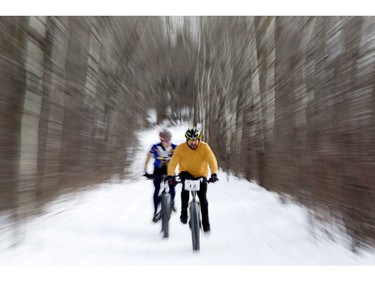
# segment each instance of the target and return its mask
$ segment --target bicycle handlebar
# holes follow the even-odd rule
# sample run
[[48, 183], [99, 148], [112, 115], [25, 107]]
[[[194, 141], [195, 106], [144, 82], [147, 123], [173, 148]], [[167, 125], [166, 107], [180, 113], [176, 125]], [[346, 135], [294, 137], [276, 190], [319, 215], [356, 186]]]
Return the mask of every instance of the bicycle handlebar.
[[[152, 174], [145, 173], [143, 176], [145, 176], [147, 180], [152, 180], [156, 178], [160, 178], [165, 181], [166, 181], [167, 177], [167, 175], [156, 176], [156, 177]], [[180, 176], [180, 175], [177, 176], [181, 179], [180, 180], [176, 180], [176, 184], [180, 183], [184, 182], [183, 181]], [[209, 184], [210, 183], [214, 183], [211, 179], [207, 179], [207, 183]], [[198, 177], [200, 178], [196, 178], [196, 180], [198, 180], [205, 177]]]
[[[152, 180], [156, 178], [160, 178], [165, 181], [166, 181], [167, 177], [167, 175], [155, 176], [152, 174], [145, 173], [143, 176], [145, 176], [147, 180]], [[177, 183], [182, 183], [182, 180], [180, 180], [178, 181], [177, 179], [176, 183], [179, 184]]]

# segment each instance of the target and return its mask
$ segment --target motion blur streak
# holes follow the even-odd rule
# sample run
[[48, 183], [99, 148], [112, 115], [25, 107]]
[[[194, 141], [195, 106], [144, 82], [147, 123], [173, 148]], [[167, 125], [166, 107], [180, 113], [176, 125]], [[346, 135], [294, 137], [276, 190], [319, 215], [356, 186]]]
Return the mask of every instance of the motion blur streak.
[[79, 191], [83, 187], [113, 178], [124, 179], [130, 174], [128, 168], [137, 145], [134, 132], [151, 125], [147, 120], [148, 109], [156, 110], [158, 124], [166, 120], [173, 124], [184, 119], [203, 124], [204, 136], [215, 151], [221, 168], [246, 178], [309, 207], [311, 211], [311, 224], [315, 227], [324, 227], [329, 231], [343, 231], [351, 236], [353, 250], [365, 243], [375, 246], [375, 97], [374, 93], [375, 17], [0, 17], [0, 208], [17, 222], [39, 212], [44, 204], [60, 194]]

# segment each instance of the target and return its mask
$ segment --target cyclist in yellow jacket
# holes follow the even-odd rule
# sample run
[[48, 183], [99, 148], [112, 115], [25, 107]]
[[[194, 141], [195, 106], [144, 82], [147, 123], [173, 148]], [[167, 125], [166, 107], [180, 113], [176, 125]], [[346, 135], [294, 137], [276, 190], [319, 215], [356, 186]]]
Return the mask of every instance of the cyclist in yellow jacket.
[[[214, 183], [218, 180], [217, 175], [218, 166], [216, 158], [209, 145], [201, 140], [202, 133], [194, 127], [187, 130], [185, 134], [186, 142], [177, 146], [173, 155], [168, 165], [168, 182], [172, 187], [176, 182], [174, 175], [177, 164], [179, 167], [181, 180], [190, 179], [202, 178], [200, 185], [200, 190], [197, 192], [200, 202], [202, 218], [202, 224], [204, 232], [210, 232], [210, 227], [207, 196], [207, 187], [208, 167], [210, 168], [211, 174], [209, 181]], [[180, 219], [183, 224], [187, 223], [188, 216], [187, 211], [189, 199], [189, 191], [184, 190], [184, 185], [181, 192], [181, 214]]]

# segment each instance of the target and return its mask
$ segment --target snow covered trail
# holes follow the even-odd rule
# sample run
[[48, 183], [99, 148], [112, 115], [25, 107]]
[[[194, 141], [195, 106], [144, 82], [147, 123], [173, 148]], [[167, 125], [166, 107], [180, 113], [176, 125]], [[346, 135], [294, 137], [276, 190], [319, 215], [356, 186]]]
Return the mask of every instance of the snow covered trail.
[[[375, 265], [375, 252], [364, 252], [360, 255], [356, 255], [341, 245], [328, 240], [316, 240], [311, 236], [306, 210], [292, 203], [282, 204], [277, 195], [264, 189], [253, 183], [219, 172], [220, 181], [209, 185], [208, 192], [211, 231], [210, 235], [202, 235], [200, 252], [195, 254], [192, 250], [189, 226], [179, 223], [179, 212], [173, 213], [170, 223], [170, 239], [163, 239], [160, 230], [161, 226], [151, 222], [153, 210], [152, 201], [153, 186], [152, 182], [141, 177], [145, 156], [152, 143], [157, 141], [157, 131], [153, 129], [140, 133], [141, 148], [132, 168], [138, 180], [103, 184], [94, 190], [81, 193], [70, 199], [63, 198], [50, 204], [45, 214], [27, 223], [24, 242], [16, 247], [2, 249], [0, 253], [0, 265]], [[185, 126], [172, 129], [176, 143], [181, 143]], [[179, 185], [176, 197], [178, 207], [180, 206]]]

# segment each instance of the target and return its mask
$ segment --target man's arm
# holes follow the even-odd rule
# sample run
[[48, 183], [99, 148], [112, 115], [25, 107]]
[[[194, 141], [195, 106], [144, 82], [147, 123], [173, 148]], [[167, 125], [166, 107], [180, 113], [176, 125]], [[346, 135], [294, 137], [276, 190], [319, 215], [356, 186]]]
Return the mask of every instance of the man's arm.
[[150, 151], [147, 155], [144, 167], [144, 171], [147, 172], [147, 170], [148, 164], [153, 155]]
[[174, 176], [175, 171], [176, 167], [178, 164], [180, 160], [180, 149], [176, 148], [169, 163], [167, 167], [168, 167], [168, 176]]
[[216, 157], [208, 144], [207, 144], [206, 148], [207, 150], [206, 159], [209, 165], [211, 172], [211, 174], [215, 173], [216, 175], [218, 171], [218, 166]]

